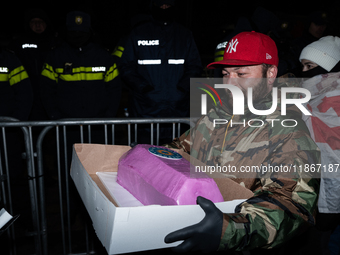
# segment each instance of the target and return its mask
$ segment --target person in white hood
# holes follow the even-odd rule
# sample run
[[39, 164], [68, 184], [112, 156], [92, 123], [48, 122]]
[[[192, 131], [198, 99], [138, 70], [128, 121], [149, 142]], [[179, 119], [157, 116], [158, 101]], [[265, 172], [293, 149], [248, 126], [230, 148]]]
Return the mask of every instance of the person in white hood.
[[306, 46], [302, 51], [299, 59], [303, 66], [302, 76], [308, 78], [302, 83], [302, 87], [308, 89], [311, 93], [312, 99], [308, 102], [308, 107], [312, 114], [311, 116], [304, 116], [304, 119], [311, 133], [311, 136], [317, 144], [321, 151], [321, 165], [318, 167], [321, 174], [319, 199], [318, 202], [318, 213], [316, 217], [316, 228], [321, 235], [320, 240], [324, 250], [327, 250], [328, 239], [330, 235], [340, 223], [340, 38], [336, 36], [326, 36]]

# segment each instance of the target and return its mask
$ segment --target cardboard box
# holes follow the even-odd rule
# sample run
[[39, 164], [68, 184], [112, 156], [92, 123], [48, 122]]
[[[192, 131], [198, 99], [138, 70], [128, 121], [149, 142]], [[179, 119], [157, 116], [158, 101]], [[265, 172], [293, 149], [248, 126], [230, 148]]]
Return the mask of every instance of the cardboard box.
[[[119, 157], [131, 148], [127, 146], [103, 145], [94, 144], [74, 144], [71, 168], [71, 176], [75, 184], [85, 206], [92, 220], [94, 228], [99, 239], [109, 254], [117, 254], [170, 247], [177, 246], [180, 242], [169, 244], [164, 243], [164, 237], [169, 233], [174, 231], [197, 223], [203, 219], [205, 215], [204, 211], [197, 205], [167, 206], [152, 205], [150, 206], [118, 206], [118, 203], [110, 193], [98, 176], [96, 172], [107, 173], [112, 173], [117, 172]], [[228, 200], [237, 199], [229, 202], [216, 203], [216, 205], [222, 212], [229, 213], [233, 213], [235, 206], [253, 195], [251, 191], [229, 179], [217, 179], [218, 186], [223, 190], [229, 190], [224, 198]]]

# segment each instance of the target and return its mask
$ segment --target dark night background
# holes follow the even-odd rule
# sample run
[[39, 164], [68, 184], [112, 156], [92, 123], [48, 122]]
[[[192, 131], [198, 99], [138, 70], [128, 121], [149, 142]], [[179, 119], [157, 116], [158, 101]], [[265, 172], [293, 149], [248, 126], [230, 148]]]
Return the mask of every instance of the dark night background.
[[[250, 17], [257, 7], [261, 6], [275, 13], [281, 20], [289, 22], [290, 26], [290, 31], [293, 36], [298, 36], [303, 29], [304, 23], [310, 12], [318, 10], [325, 10], [328, 14], [331, 23], [328, 27], [328, 34], [338, 35], [340, 20], [340, 1], [304, 1], [304, 2], [288, 0], [282, 1], [241, 1], [215, 0], [205, 1], [183, 0], [177, 0], [176, 4], [178, 11], [178, 16], [177, 20], [193, 32], [198, 47], [202, 57], [203, 65], [212, 60], [212, 56], [216, 45], [223, 36], [232, 26], [236, 22], [238, 17], [243, 16]], [[94, 30], [106, 48], [113, 49], [120, 38], [130, 31], [131, 18], [140, 13], [147, 13], [149, 9], [149, 0], [140, 0], [136, 1], [130, 0], [121, 1], [115, 0], [96, 0], [70, 1], [47, 1], [43, 2], [31, 1], [8, 1], [1, 17], [1, 36], [2, 40], [9, 40], [13, 37], [23, 32], [24, 27], [23, 23], [25, 10], [31, 8], [40, 8], [47, 12], [56, 30], [62, 32], [63, 26], [65, 22], [65, 17], [67, 12], [78, 9], [86, 10], [92, 15], [92, 23]]]

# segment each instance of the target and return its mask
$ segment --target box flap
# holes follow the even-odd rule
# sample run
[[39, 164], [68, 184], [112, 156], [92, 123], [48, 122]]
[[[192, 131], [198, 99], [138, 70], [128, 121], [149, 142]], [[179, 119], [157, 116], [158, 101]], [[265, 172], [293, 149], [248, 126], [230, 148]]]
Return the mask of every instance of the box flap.
[[118, 161], [121, 156], [132, 147], [128, 146], [113, 146], [97, 144], [74, 144], [74, 149], [79, 159], [83, 166], [96, 184], [106, 197], [116, 206], [118, 206], [116, 202], [112, 197], [99, 178], [96, 174], [96, 172], [108, 172], [117, 171]]

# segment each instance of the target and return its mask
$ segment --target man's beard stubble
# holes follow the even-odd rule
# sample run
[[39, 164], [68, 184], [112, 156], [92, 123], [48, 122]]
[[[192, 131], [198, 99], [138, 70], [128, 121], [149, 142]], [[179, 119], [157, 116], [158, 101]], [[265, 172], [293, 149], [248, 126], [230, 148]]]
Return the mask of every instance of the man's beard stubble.
[[[254, 104], [258, 102], [268, 94], [267, 87], [267, 80], [263, 78], [256, 84], [256, 85], [252, 87], [252, 91], [253, 103]], [[232, 94], [230, 90], [226, 90], [225, 98], [224, 103], [226, 103], [229, 109], [231, 109], [233, 112], [233, 98]], [[248, 92], [247, 89], [241, 88], [240, 88], [243, 93], [244, 97], [244, 103], [247, 104], [248, 99], [247, 94], [248, 96]]]

